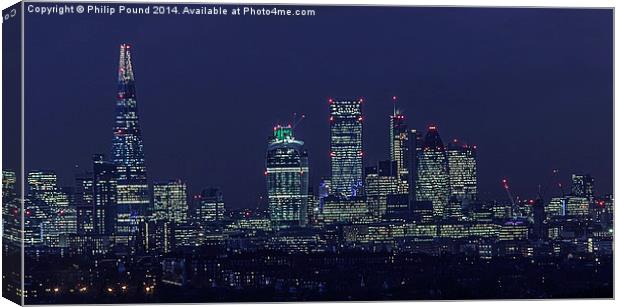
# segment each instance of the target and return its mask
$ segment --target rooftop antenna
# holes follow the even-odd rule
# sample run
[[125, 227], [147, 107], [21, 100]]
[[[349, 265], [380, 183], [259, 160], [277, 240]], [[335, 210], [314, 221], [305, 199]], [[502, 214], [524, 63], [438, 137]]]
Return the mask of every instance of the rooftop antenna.
[[396, 116], [397, 114], [397, 110], [396, 106], [397, 100], [397, 96], [392, 96], [393, 108], [393, 116]]

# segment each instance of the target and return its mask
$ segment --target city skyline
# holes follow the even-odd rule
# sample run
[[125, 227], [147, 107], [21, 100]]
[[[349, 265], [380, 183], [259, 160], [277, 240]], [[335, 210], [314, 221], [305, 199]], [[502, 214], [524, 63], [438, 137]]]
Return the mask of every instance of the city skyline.
[[[611, 192], [612, 119], [607, 112], [613, 107], [610, 33], [613, 11], [579, 10], [361, 7], [326, 6], [313, 8], [304, 18], [219, 16], [174, 18], [177, 6], [161, 3], [169, 18], [136, 16], [69, 14], [46, 27], [49, 15], [37, 15], [23, 23], [29, 34], [24, 42], [23, 146], [13, 146], [15, 135], [4, 134], [4, 148], [20, 151], [23, 160], [5, 154], [2, 185], [3, 263], [3, 297], [29, 304], [79, 303], [256, 302], [489, 299], [613, 298], [614, 196]], [[79, 22], [51, 40], [47, 34], [69, 22]], [[2, 120], [9, 125], [19, 124], [20, 119], [7, 114]], [[131, 7], [148, 13], [151, 4], [136, 4]], [[17, 73], [11, 65], [2, 74]]]
[[[139, 36], [133, 20], [114, 17], [126, 33], [104, 34], [95, 41], [80, 34], [80, 28], [61, 34], [54, 40], [27, 41], [26, 53], [33, 64], [26, 66], [26, 77], [31, 85], [42, 84], [28, 70], [38, 66], [60, 75], [79, 74], [82, 78], [70, 78], [77, 88], [73, 93], [51, 90], [31, 94], [26, 109], [29, 137], [26, 141], [28, 169], [56, 168], [64, 186], [71, 184], [75, 163], [88, 170], [92, 152], [108, 153], [107, 135], [113, 108], [114, 71], [109, 68], [117, 61], [112, 46], [127, 40], [135, 43], [137, 74], [141, 80], [137, 90], [140, 103], [149, 178], [156, 180], [183, 179], [193, 195], [206, 186], [220, 186], [227, 196], [227, 204], [235, 208], [254, 207], [260, 195], [265, 196], [262, 159], [266, 134], [275, 123], [287, 123], [294, 113], [307, 115], [295, 132], [308, 146], [311, 169], [311, 184], [316, 190], [321, 177], [329, 175], [328, 111], [325, 107], [329, 97], [364, 98], [367, 112], [364, 137], [366, 160], [363, 167], [389, 158], [388, 128], [386, 123], [392, 113], [392, 96], [398, 96], [398, 105], [406, 116], [409, 127], [424, 131], [429, 124], [436, 124], [445, 140], [456, 138], [478, 145], [480, 198], [505, 198], [500, 179], [509, 178], [515, 193], [525, 197], [535, 197], [538, 184], [543, 184], [552, 169], [559, 169], [565, 185], [571, 173], [589, 173], [596, 178], [599, 192], [611, 191], [611, 170], [604, 166], [611, 164], [611, 102], [611, 86], [606, 69], [611, 54], [599, 54], [604, 47], [579, 47], [580, 52], [591, 50], [598, 56], [577, 55], [570, 46], [589, 30], [602, 39], [591, 42], [605, 45], [605, 12], [571, 11], [534, 13], [519, 9], [517, 16], [531, 21], [527, 26], [507, 28], [524, 39], [516, 42], [500, 40], [498, 46], [513, 46], [516, 51], [504, 50], [488, 60], [499, 68], [494, 72], [476, 64], [482, 54], [488, 54], [488, 46], [469, 46], [466, 53], [447, 55], [444, 43], [431, 39], [433, 34], [457, 41], [457, 25], [473, 27], [479, 31], [466, 33], [467, 39], [492, 39], [494, 34], [484, 31], [472, 16], [484, 17], [487, 23], [501, 24], [502, 9], [481, 9], [457, 18], [451, 15], [452, 8], [441, 14], [431, 8], [406, 8], [417, 17], [407, 23], [425, 22], [438, 26], [424, 33], [393, 28], [389, 22], [369, 32], [367, 41], [376, 40], [381, 43], [368, 45], [369, 51], [357, 50], [347, 59], [345, 46], [354, 38], [304, 36], [313, 20], [293, 21], [292, 30], [302, 31], [297, 38], [288, 36], [294, 46], [311, 47], [313, 54], [296, 49], [296, 56], [283, 54], [272, 40], [257, 41], [259, 53], [232, 48], [233, 55], [225, 56], [220, 45], [194, 45], [184, 33], [165, 44], [154, 41], [154, 34], [171, 35], [171, 31], [158, 25]], [[84, 148], [76, 147], [60, 128], [39, 129], [48, 119], [86, 128], [76, 132]], [[95, 55], [102, 60], [66, 71], [66, 60]], [[314, 59], [323, 58], [336, 69], [331, 77], [327, 66], [314, 67], [292, 61], [296, 58]], [[57, 50], [64, 42], [74, 45], [71, 56], [58, 52], [54, 61], [35, 50]], [[389, 58], [377, 57], [377, 64], [360, 62], [368, 54], [393, 54], [401, 60], [402, 68]], [[36, 146], [49, 146], [51, 142], [66, 149], [69, 154], [52, 151], [40, 156]], [[527, 58], [534, 75], [518, 65], [518, 51], [536, 54]], [[234, 31], [246, 29], [256, 21], [251, 18], [236, 25], [220, 19]], [[29, 20], [32, 34], [51, 31], [38, 26], [46, 17]], [[334, 24], [339, 8], [325, 8], [324, 21]], [[45, 101], [63, 101], [44, 114], [36, 109]], [[572, 20], [578, 16], [594, 20], [575, 31]], [[239, 179], [224, 174], [231, 166], [246, 174]], [[233, 193], [238, 180], [251, 189], [246, 193]], [[274, 71], [265, 67], [277, 56], [284, 56]], [[85, 29], [92, 30], [102, 16], [85, 21]], [[574, 84], [578, 79], [582, 86], [563, 86], [564, 93], [556, 91], [555, 84]], [[255, 77], [260, 70], [274, 77], [267, 82]], [[69, 116], [84, 104], [90, 106], [80, 112], [83, 117]], [[288, 81], [282, 77], [285, 72], [302, 74]], [[57, 88], [56, 81], [46, 78], [45, 88]], [[326, 76], [333, 85], [317, 82], [318, 75]], [[417, 37], [422, 44], [406, 43], [406, 37]], [[366, 9], [356, 7], [355, 13], [368, 18]], [[193, 65], [184, 65], [177, 56], [183, 54]], [[547, 36], [555, 37], [552, 45], [539, 40]], [[386, 9], [384, 16], [402, 16], [397, 12]], [[378, 34], [390, 32], [391, 44]], [[246, 134], [242, 143], [230, 135]], [[247, 113], [234, 110], [241, 105], [249, 107]], [[541, 44], [537, 49], [523, 49], [535, 42]], [[225, 71], [218, 58], [224, 59], [230, 72]], [[421, 56], [437, 65], [420, 63]], [[494, 87], [489, 79], [504, 80]], [[455, 25], [440, 23], [451, 17]], [[191, 24], [194, 20], [182, 20], [180, 26]], [[267, 27], [275, 26], [279, 21], [267, 21]], [[538, 69], [555, 65], [563, 69]], [[479, 79], [467, 80], [476, 71]], [[347, 77], [339, 71], [355, 71]], [[168, 121], [170, 126], [157, 125], [163, 120]], [[552, 26], [567, 23], [568, 29]], [[225, 126], [227, 133], [215, 133]], [[75, 42], [89, 41], [88, 47]], [[427, 52], [442, 51], [433, 57]], [[535, 81], [524, 77], [538, 75]], [[301, 86], [310, 79], [312, 86]], [[220, 157], [231, 157], [219, 164]], [[192, 111], [183, 103], [192, 103]], [[202, 77], [193, 78], [199, 71]], [[73, 16], [66, 21], [80, 19]]]

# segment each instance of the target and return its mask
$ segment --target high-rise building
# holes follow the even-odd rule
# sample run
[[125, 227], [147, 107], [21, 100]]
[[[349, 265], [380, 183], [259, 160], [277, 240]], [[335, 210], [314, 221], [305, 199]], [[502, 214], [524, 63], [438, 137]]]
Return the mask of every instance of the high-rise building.
[[394, 114], [390, 118], [390, 160], [395, 162], [396, 164], [397, 175], [399, 183], [399, 193], [408, 193], [409, 189], [409, 164], [410, 160], [409, 147], [411, 143], [409, 140], [410, 133], [407, 128], [404, 115], [399, 112], [395, 109]]
[[461, 144], [457, 139], [455, 139], [448, 144], [447, 153], [450, 187], [450, 195], [455, 197], [459, 201], [468, 200], [470, 201], [477, 200], [477, 168], [476, 147], [465, 144]]
[[36, 211], [44, 217], [41, 226], [41, 232], [43, 236], [44, 243], [48, 246], [53, 247], [64, 247], [64, 237], [77, 233], [77, 223], [75, 211], [70, 205], [68, 195], [59, 188], [56, 173], [49, 171], [30, 171], [27, 176], [29, 192], [28, 194], [34, 205]]
[[174, 239], [174, 230], [177, 225], [172, 222], [164, 220], [156, 220], [152, 219], [139, 225], [139, 243], [140, 249], [144, 252], [154, 254], [160, 256], [173, 251]]
[[154, 207], [153, 218], [156, 220], [162, 220], [182, 224], [188, 222], [188, 208], [187, 189], [186, 184], [179, 180], [171, 180], [164, 183], [155, 183], [153, 186], [153, 201]]
[[112, 161], [115, 165], [117, 178], [116, 233], [117, 244], [129, 244], [136, 232], [138, 223], [146, 219], [150, 213], [149, 189], [147, 183], [147, 177], [141, 129], [139, 123], [134, 74], [131, 55], [131, 46], [123, 43], [120, 47], [120, 56], [118, 76], [118, 90], [116, 104], [116, 118], [113, 137], [112, 156]]
[[273, 136], [269, 141], [266, 153], [266, 168], [265, 172], [267, 187], [269, 210], [271, 218], [274, 228], [280, 228], [290, 226], [302, 226], [307, 224], [307, 209], [309, 197], [309, 177], [308, 156], [307, 151], [304, 147], [304, 142], [294, 138], [292, 126], [278, 126], [274, 127]]
[[424, 139], [424, 143], [422, 149], [418, 155], [418, 160], [416, 184], [416, 201], [431, 201], [434, 215], [441, 217], [447, 204], [449, 196], [449, 178], [447, 157], [444, 145], [440, 137], [436, 126], [430, 126]]
[[572, 195], [578, 197], [585, 197], [592, 201], [594, 194], [594, 178], [587, 174], [572, 174]]
[[408, 163], [407, 161], [408, 171], [408, 186], [409, 202], [411, 205], [415, 205], [416, 184], [417, 180], [418, 160], [418, 156], [422, 149], [423, 143], [423, 137], [421, 133], [415, 129], [408, 130], [408, 140], [409, 144], [408, 146], [409, 150], [407, 155]]
[[117, 184], [116, 167], [113, 163], [105, 161], [103, 155], [96, 153], [93, 157], [93, 233], [98, 236], [110, 236], [116, 233], [117, 225], [116, 217], [117, 197]]
[[201, 193], [195, 197], [195, 203], [194, 214], [197, 221], [204, 225], [208, 223], [222, 221], [224, 218], [225, 210], [223, 193], [220, 188], [214, 187], [203, 189]]
[[331, 193], [346, 196], [354, 196], [361, 192], [363, 181], [363, 162], [362, 139], [362, 124], [363, 120], [362, 113], [362, 99], [353, 100], [349, 99], [329, 99], [330, 109], [330, 140], [331, 172]]
[[77, 234], [81, 236], [91, 236], [94, 232], [94, 212], [95, 214], [94, 205], [94, 186], [93, 173], [84, 173], [80, 174], [77, 174], [75, 178], [75, 196], [74, 194], [76, 208], [77, 222]]
[[379, 221], [386, 213], [387, 209], [387, 196], [393, 194], [398, 194], [401, 182], [399, 178], [398, 170], [396, 161], [386, 160], [388, 161], [379, 161], [376, 166], [366, 168], [365, 173], [365, 193], [368, 204], [368, 210], [371, 216]]

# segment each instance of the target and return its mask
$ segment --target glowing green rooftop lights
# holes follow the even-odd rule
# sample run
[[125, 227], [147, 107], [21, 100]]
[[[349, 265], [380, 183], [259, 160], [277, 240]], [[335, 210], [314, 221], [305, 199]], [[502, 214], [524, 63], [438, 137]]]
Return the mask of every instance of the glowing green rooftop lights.
[[282, 141], [288, 139], [292, 139], [293, 137], [293, 130], [291, 126], [289, 125], [287, 126], [283, 126], [279, 125], [275, 127], [274, 128], [274, 136], [278, 141]]

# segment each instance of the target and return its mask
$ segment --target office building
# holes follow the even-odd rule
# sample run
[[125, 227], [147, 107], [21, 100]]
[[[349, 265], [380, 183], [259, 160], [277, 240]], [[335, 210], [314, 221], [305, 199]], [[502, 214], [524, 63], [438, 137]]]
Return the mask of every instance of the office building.
[[308, 154], [303, 141], [294, 138], [292, 126], [274, 126], [273, 135], [269, 141], [266, 152], [265, 171], [270, 216], [274, 229], [294, 226], [305, 226], [307, 222], [307, 209], [309, 198], [309, 177]]
[[117, 192], [116, 203], [116, 223], [115, 236], [118, 244], [131, 245], [137, 231], [138, 224], [150, 215], [150, 201], [141, 128], [139, 122], [134, 73], [131, 54], [131, 46], [123, 43], [120, 47], [120, 56], [118, 74], [118, 89], [116, 103], [116, 113], [112, 147], [112, 161], [116, 167], [117, 182], [116, 187]]
[[160, 220], [182, 224], [188, 222], [188, 213], [189, 211], [187, 193], [187, 188], [186, 184], [179, 180], [171, 180], [164, 183], [155, 183], [153, 186], [153, 203], [154, 207], [153, 216], [153, 220]]
[[449, 196], [449, 177], [447, 156], [444, 145], [440, 137], [436, 126], [430, 126], [424, 139], [424, 143], [422, 148], [418, 155], [418, 160], [416, 184], [416, 201], [431, 201], [434, 215], [439, 217], [443, 216], [444, 210], [447, 204]]
[[346, 196], [353, 196], [358, 195], [361, 191], [363, 183], [363, 160], [362, 137], [362, 126], [363, 121], [362, 110], [362, 99], [329, 99], [330, 121], [330, 146], [331, 168], [331, 194], [336, 194]]

